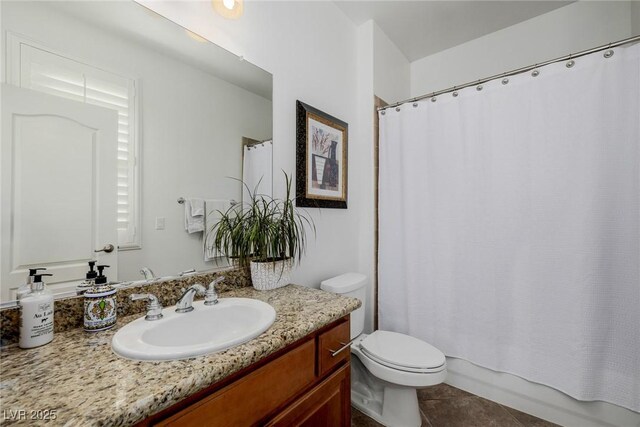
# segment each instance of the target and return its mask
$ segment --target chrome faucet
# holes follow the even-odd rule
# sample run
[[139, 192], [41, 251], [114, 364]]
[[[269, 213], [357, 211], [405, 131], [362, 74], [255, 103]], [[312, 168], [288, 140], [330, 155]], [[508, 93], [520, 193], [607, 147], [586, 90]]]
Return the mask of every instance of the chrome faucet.
[[197, 283], [192, 285], [185, 291], [176, 304], [176, 313], [184, 313], [189, 312], [194, 310], [192, 305], [194, 296], [197, 294], [204, 295], [208, 290], [202, 285]]
[[197, 273], [195, 269], [188, 269], [190, 270], [186, 270], [179, 273], [179, 277], [181, 277], [189, 275], [196, 274]]
[[145, 280], [150, 281], [155, 279], [156, 278], [153, 272], [150, 268], [146, 267], [144, 267], [140, 270], [140, 274], [141, 274], [144, 276]]
[[131, 301], [142, 300], [140, 299], [148, 300], [147, 309], [145, 320], [149, 321], [158, 320], [163, 317], [162, 310], [163, 307], [155, 295], [148, 293], [144, 294], [131, 294], [129, 297]]
[[224, 276], [220, 276], [213, 280], [209, 285], [206, 291], [205, 296], [205, 300], [204, 305], [214, 305], [218, 303], [218, 296], [215, 287], [218, 283], [222, 282], [225, 278]]

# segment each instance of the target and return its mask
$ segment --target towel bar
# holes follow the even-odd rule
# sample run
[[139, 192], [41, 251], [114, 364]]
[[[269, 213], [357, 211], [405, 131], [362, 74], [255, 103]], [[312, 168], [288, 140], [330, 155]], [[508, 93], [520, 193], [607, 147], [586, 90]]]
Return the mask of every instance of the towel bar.
[[[240, 203], [234, 200], [235, 199], [230, 199], [229, 202], [231, 206], [235, 206], [236, 205]], [[183, 197], [179, 197], [177, 200], [177, 203], [180, 204], [184, 204], [185, 200]]]

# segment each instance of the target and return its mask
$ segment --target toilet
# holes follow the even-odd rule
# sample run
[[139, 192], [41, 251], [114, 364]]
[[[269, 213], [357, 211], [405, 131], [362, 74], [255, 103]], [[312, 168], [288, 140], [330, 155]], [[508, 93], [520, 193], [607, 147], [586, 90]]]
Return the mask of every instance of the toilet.
[[322, 290], [360, 299], [363, 303], [360, 308], [351, 313], [351, 363], [351, 401], [353, 406], [383, 425], [393, 427], [414, 427], [422, 425], [416, 390], [444, 382], [446, 375], [446, 360], [442, 351], [421, 340], [401, 333], [377, 330], [370, 334], [363, 334], [364, 324], [365, 295], [366, 276], [358, 273], [348, 273], [320, 282]]

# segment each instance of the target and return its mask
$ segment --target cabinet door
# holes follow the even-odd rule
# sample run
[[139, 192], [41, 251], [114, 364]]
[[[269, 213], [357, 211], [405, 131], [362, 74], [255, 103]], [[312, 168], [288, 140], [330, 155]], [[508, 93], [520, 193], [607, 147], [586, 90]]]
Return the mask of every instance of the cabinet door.
[[351, 423], [350, 388], [350, 365], [347, 363], [321, 383], [287, 408], [266, 425], [270, 427], [288, 427], [292, 426], [315, 427], [348, 427]]
[[199, 427], [206, 426], [227, 426], [231, 427], [256, 425], [277, 407], [282, 406], [288, 401], [314, 382], [314, 356], [315, 346], [312, 339], [215, 393], [209, 397], [205, 398], [171, 417], [154, 425], [161, 426]]

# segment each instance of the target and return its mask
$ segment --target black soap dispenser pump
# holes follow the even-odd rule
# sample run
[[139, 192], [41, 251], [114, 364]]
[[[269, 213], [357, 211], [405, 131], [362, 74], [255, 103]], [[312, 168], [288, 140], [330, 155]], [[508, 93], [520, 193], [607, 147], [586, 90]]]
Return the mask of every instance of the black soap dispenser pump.
[[84, 330], [90, 332], [94, 332], [108, 329], [114, 326], [117, 320], [117, 310], [116, 289], [107, 283], [107, 278], [104, 273], [104, 269], [110, 267], [107, 265], [97, 265], [98, 273], [94, 280], [94, 285], [84, 292]]
[[86, 277], [84, 281], [83, 281], [76, 287], [76, 291], [77, 295], [82, 295], [89, 289], [95, 285], [95, 279], [97, 278], [98, 274], [94, 269], [96, 261], [89, 261], [88, 263], [89, 267], [89, 271], [86, 273]]
[[41, 270], [46, 270], [46, 268], [39, 267], [35, 268], [29, 269], [29, 274], [27, 282], [19, 287], [16, 293], [16, 298], [18, 301], [31, 292], [31, 285], [34, 281], [34, 276]]
[[98, 273], [96, 277], [95, 278], [95, 284], [98, 286], [106, 285], [107, 283], [107, 278], [104, 273], [104, 269], [110, 267], [109, 265], [98, 265], [97, 267]]

